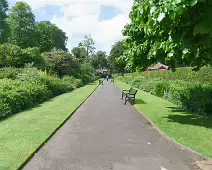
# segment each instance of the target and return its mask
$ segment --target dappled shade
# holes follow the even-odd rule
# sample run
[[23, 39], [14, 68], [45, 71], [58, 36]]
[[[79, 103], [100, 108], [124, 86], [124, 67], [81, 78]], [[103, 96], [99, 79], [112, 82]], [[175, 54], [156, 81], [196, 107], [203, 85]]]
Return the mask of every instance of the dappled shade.
[[[192, 114], [188, 114], [186, 110], [182, 108], [178, 107], [167, 107], [172, 110], [173, 114], [171, 114], [170, 113], [167, 117], [163, 117], [168, 119], [168, 122], [175, 122], [177, 123], [190, 125], [201, 126], [207, 128], [212, 128], [212, 116], [207, 117], [205, 116], [198, 115]], [[180, 111], [181, 113], [180, 115], [179, 113]], [[175, 114], [173, 113], [177, 113], [178, 114]]]

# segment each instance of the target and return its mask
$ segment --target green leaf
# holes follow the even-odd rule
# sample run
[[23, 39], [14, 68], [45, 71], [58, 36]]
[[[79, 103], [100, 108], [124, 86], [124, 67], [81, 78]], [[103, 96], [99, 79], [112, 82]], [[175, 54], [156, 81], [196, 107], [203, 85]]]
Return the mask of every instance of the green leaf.
[[157, 21], [161, 22], [165, 16], [165, 13], [160, 13], [158, 17]]
[[169, 54], [168, 52], [168, 57], [173, 57], [174, 55], [173, 51], [172, 53], [171, 51]]
[[183, 54], [186, 54], [190, 51], [188, 49], [184, 49], [183, 52]]
[[207, 34], [211, 31], [211, 27], [210, 27], [209, 23], [206, 22], [202, 22], [200, 23], [194, 27], [193, 35], [194, 33], [194, 35], [201, 34]]
[[152, 14], [153, 13], [155, 12], [157, 8], [156, 7], [152, 7], [150, 11], [151, 16]]
[[190, 5], [193, 6], [197, 4], [198, 0], [190, 0]]
[[174, 3], [177, 4], [181, 3], [182, 0], [174, 0]]

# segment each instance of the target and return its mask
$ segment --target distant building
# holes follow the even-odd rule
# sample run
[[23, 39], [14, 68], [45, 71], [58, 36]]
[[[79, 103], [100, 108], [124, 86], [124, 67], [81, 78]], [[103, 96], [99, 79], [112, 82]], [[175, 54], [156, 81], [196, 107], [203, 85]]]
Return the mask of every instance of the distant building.
[[103, 74], [108, 71], [108, 70], [104, 68], [105, 69], [101, 69], [100, 72], [102, 74]]
[[105, 78], [108, 74], [109, 78], [112, 76], [112, 72], [104, 68], [105, 69], [101, 69], [99, 73], [102, 78]]
[[169, 68], [170, 67], [163, 64], [160, 63], [156, 64], [156, 65], [152, 67], [148, 67], [146, 70], [148, 73], [148, 71], [161, 70], [168, 70]]

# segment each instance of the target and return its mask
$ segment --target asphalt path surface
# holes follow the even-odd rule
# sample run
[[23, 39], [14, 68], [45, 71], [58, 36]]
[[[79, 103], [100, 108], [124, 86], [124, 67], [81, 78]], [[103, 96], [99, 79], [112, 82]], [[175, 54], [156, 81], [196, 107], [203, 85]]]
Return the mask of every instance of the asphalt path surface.
[[59, 129], [56, 133], [33, 157], [26, 165], [23, 169], [28, 170], [111, 170], [197, 170], [193, 164], [193, 163], [200, 158], [187, 150], [182, 150], [179, 146], [164, 138], [134, 107], [129, 104], [125, 106], [123, 100], [121, 100], [121, 92], [113, 83], [105, 81], [89, 98], [74, 114], [61, 129]]

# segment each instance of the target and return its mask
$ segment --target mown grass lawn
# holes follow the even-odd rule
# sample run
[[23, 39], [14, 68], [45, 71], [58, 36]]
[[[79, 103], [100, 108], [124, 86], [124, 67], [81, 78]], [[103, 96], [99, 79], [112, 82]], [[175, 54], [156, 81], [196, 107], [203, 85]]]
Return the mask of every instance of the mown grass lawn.
[[[136, 102], [135, 107], [149, 119], [164, 133], [173, 139], [182, 144], [208, 157], [212, 157], [212, 116], [208, 117], [209, 118], [197, 116], [193, 114], [190, 114], [184, 110], [173, 104], [165, 100], [152, 95], [143, 91], [139, 90], [136, 96]], [[116, 84], [121, 90], [125, 89], [129, 89], [131, 86], [120, 81], [116, 80]]]
[[75, 90], [71, 92], [57, 97], [49, 101], [42, 104], [37, 107], [27, 111], [20, 113], [5, 120], [0, 121], [0, 169], [5, 170], [13, 170], [19, 168], [20, 165], [25, 162], [26, 159], [44, 142], [72, 113], [94, 90], [97, 86], [98, 82], [96, 82]]

